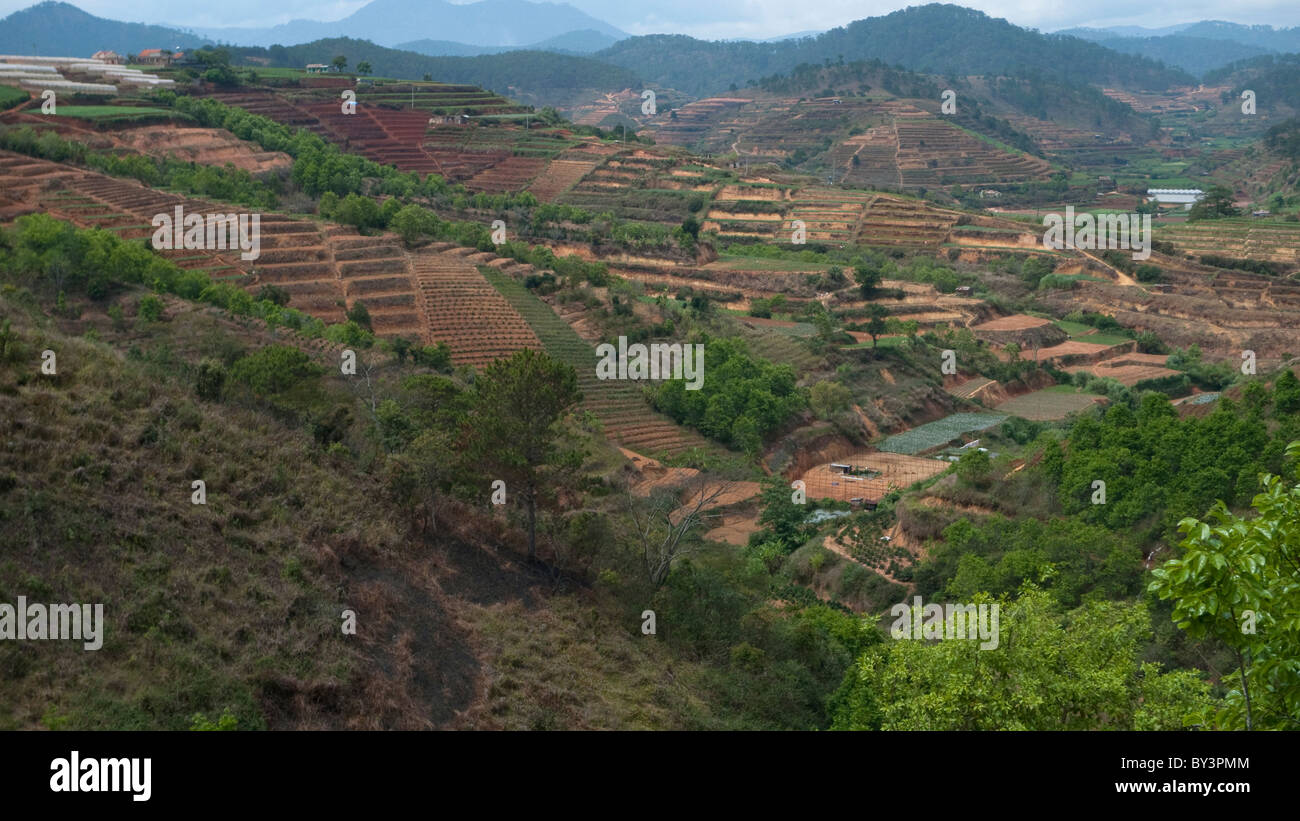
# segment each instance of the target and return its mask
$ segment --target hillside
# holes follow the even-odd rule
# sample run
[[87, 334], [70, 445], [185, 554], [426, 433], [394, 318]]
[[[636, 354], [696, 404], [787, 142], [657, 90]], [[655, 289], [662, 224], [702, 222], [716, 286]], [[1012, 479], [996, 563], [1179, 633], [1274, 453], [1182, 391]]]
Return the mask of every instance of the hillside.
[[344, 37], [323, 39], [295, 46], [243, 47], [230, 49], [235, 61], [242, 64], [299, 69], [310, 63], [330, 63], [335, 56], [343, 55], [351, 66], [367, 60], [377, 76], [413, 80], [429, 75], [443, 82], [475, 85], [515, 97], [547, 102], [580, 89], [613, 91], [639, 84], [636, 74], [630, 70], [586, 57], [541, 51], [509, 51], [498, 54], [467, 57], [435, 57], [379, 46], [364, 40]]
[[1091, 34], [1080, 31], [1074, 35], [1100, 44], [1115, 51], [1142, 56], [1183, 70], [1195, 76], [1201, 76], [1210, 71], [1234, 62], [1270, 53], [1270, 49], [1246, 44], [1233, 40], [1193, 36], [1184, 33], [1157, 37], [1125, 37], [1106, 34]]
[[589, 29], [580, 31], [573, 31], [521, 46], [495, 46], [477, 45], [443, 40], [423, 39], [395, 44], [395, 48], [432, 56], [473, 56], [499, 53], [511, 50], [548, 51], [585, 55], [609, 47], [620, 38], [598, 31]]
[[[1295, 55], [1262, 54], [1209, 72], [1214, 82], [1078, 38], [1045, 34], [955, 6], [925, 5], [795, 39], [706, 41], [673, 34], [628, 38], [590, 27], [478, 46], [471, 25], [417, 31], [436, 15], [512, 14], [520, 0], [456, 4], [377, 0], [351, 16], [357, 30], [300, 44], [202, 49], [181, 65], [126, 67], [76, 56], [0, 56], [0, 651], [0, 729], [1041, 730], [1285, 730], [1300, 710], [1300, 596], [1292, 576], [1300, 513], [1300, 255], [1300, 82]], [[9, 601], [103, 603], [104, 647], [12, 635]], [[978, 615], [980, 637], [898, 633], [897, 604], [922, 600]], [[813, 18], [681, 29], [733, 35], [813, 26]], [[239, 734], [173, 733], [194, 743], [248, 745]], [[404, 27], [403, 45], [463, 54], [435, 57], [376, 43]], [[1191, 25], [1115, 35], [1197, 39]], [[500, 38], [513, 40], [537, 4], [523, 4]], [[1207, 60], [1234, 42], [1211, 36], [1199, 45]], [[557, 5], [557, 29], [591, 18]], [[619, 8], [621, 26], [663, 8]], [[1259, 112], [1242, 112], [1239, 93], [1256, 92]], [[597, 43], [598, 55], [559, 53]]]
[[[10, 599], [17, 594], [104, 603], [108, 636], [101, 651], [85, 654], [78, 645], [47, 653], [12, 642], [0, 644], [0, 721], [6, 729], [189, 729], [197, 713], [213, 720], [228, 712], [242, 729], [685, 728], [711, 722], [705, 688], [681, 684], [699, 671], [691, 662], [667, 657], [663, 643], [637, 641], [630, 630], [592, 631], [581, 626], [619, 615], [582, 588], [557, 595], [550, 578], [494, 542], [492, 517], [448, 503], [443, 513], [459, 523], [424, 538], [407, 530], [408, 517], [378, 480], [349, 457], [326, 451], [266, 402], [196, 400], [192, 375], [203, 356], [230, 360], [291, 337], [177, 300], [169, 300], [162, 321], [118, 327], [98, 309], [74, 321], [50, 320], [21, 295], [5, 294], [0, 303], [7, 321], [0, 402], [10, 457], [0, 478], [0, 536], [14, 549], [0, 568], [0, 591]], [[57, 350], [59, 377], [33, 376], [17, 353]], [[344, 387], [322, 378], [317, 400], [347, 408], [356, 400]], [[514, 661], [540, 641], [548, 648], [546, 665], [522, 668]], [[339, 631], [344, 608], [360, 613], [355, 639]], [[191, 504], [191, 480], [206, 480], [206, 505]], [[65, 451], [44, 446], [51, 436], [76, 445]], [[312, 354], [331, 368], [338, 352]], [[678, 669], [676, 685], [664, 670]]]
[[723, 92], [733, 85], [740, 87], [774, 73], [787, 73], [801, 63], [876, 59], [919, 72], [949, 75], [1038, 73], [1075, 82], [1080, 76], [1095, 84], [1112, 84], [1124, 87], [1161, 89], [1192, 81], [1183, 71], [1166, 68], [1145, 58], [1120, 53], [1077, 38], [1040, 34], [978, 12], [950, 5], [931, 4], [858, 21], [811, 38], [764, 43], [702, 41], [682, 35], [653, 35], [629, 38], [595, 54], [596, 58], [629, 68], [648, 81], [699, 96]]
[[112, 50], [121, 54], [136, 53], [145, 48], [192, 48], [213, 42], [210, 38], [190, 33], [177, 28], [133, 22], [121, 22], [94, 16], [68, 3], [47, 0], [28, 8], [17, 11], [0, 20], [0, 53], [17, 54], [80, 54], [88, 56], [102, 49]]
[[[317, 40], [345, 37], [368, 40], [385, 46], [396, 47], [401, 43], [420, 38], [454, 39], [457, 43], [493, 47], [498, 46], [517, 47], [583, 32], [593, 32], [609, 41], [625, 37], [626, 33], [566, 3], [534, 2], [527, 0], [478, 0], [466, 3], [454, 3], [443, 0], [371, 0], [349, 15], [335, 21], [296, 20], [265, 29], [237, 28], [203, 28], [199, 33], [226, 43], [248, 46], [297, 45]], [[440, 38], [442, 34], [455, 32], [455, 38]]]

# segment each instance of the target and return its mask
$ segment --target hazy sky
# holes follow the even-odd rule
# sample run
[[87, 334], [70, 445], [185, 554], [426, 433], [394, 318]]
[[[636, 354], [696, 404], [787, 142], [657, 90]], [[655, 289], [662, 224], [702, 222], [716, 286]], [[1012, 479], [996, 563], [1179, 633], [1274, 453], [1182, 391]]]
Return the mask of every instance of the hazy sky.
[[[764, 38], [809, 30], [822, 30], [920, 3], [885, 0], [629, 0], [570, 0], [570, 4], [631, 34], [682, 33], [709, 39], [736, 37]], [[1300, 26], [1300, 4], [1294, 0], [1153, 0], [970, 0], [959, 3], [1021, 25], [1047, 31], [1074, 26], [1137, 25], [1156, 27], [1207, 19], [1224, 19], [1239, 23]], [[73, 4], [95, 15], [124, 21], [201, 26], [267, 26], [297, 18], [337, 20], [366, 4], [367, 0], [224, 0], [218, 4], [171, 0], [73, 0]], [[0, 16], [34, 4], [31, 0], [0, 0]]]

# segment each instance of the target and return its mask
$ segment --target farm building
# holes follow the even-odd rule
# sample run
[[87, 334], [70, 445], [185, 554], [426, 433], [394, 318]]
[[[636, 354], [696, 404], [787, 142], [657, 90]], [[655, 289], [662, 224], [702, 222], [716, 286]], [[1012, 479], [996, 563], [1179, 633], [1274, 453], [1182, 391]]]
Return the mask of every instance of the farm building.
[[137, 57], [137, 62], [148, 65], [164, 66], [168, 66], [175, 62], [181, 61], [184, 57], [184, 52], [173, 52], [160, 49], [143, 49]]
[[101, 50], [92, 55], [92, 60], [114, 65], [122, 65], [126, 63], [125, 57], [110, 50]]
[[312, 74], [325, 73], [329, 70], [329, 66], [326, 64], [315, 63], [313, 64], [307, 64], [305, 68], [307, 72]]
[[1147, 197], [1163, 205], [1176, 205], [1181, 204], [1186, 209], [1190, 209], [1191, 205], [1195, 203], [1204, 197], [1204, 192], [1199, 189], [1148, 189]]

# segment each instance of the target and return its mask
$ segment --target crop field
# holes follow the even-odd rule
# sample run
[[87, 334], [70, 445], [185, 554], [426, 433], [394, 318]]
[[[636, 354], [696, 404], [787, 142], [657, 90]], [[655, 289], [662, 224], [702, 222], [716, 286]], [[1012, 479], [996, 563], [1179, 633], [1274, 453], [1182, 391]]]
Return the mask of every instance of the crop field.
[[59, 105], [56, 110], [56, 116], [104, 121], [117, 120], [131, 120], [149, 118], [158, 118], [183, 120], [188, 119], [187, 115], [167, 109], [144, 107], [105, 105], [101, 106], [91, 105]]
[[0, 85], [0, 110], [5, 110], [27, 101], [32, 97], [26, 90], [7, 85]]
[[875, 451], [858, 453], [834, 461], [870, 471], [876, 475], [864, 476], [846, 474], [826, 463], [812, 468], [799, 477], [805, 483], [808, 500], [828, 498], [844, 501], [859, 499], [873, 504], [895, 489], [902, 489], [946, 471], [951, 463], [933, 458], [923, 458], [892, 452]]
[[1257, 259], [1300, 265], [1300, 223], [1244, 217], [1157, 226], [1156, 239], [1173, 243], [1180, 252]]
[[963, 434], [986, 429], [1001, 422], [1008, 417], [1003, 414], [956, 413], [946, 417], [888, 437], [880, 446], [881, 451], [913, 455], [946, 445], [954, 440], [961, 439]]
[[995, 319], [973, 326], [972, 331], [1010, 331], [1023, 330], [1045, 326], [1051, 324], [1050, 320], [1044, 318], [1025, 315], [1017, 314]]
[[994, 380], [984, 377], [976, 377], [953, 386], [946, 389], [949, 394], [964, 399], [970, 399], [991, 386], [996, 386], [998, 383]]
[[1033, 421], [1054, 421], [1064, 419], [1070, 414], [1083, 410], [1105, 401], [1104, 397], [1083, 393], [1070, 386], [1056, 386], [1009, 399], [995, 407], [997, 411]]
[[598, 160], [566, 159], [553, 160], [530, 184], [528, 190], [544, 202], [554, 201], [557, 197], [571, 189], [598, 165]]
[[446, 343], [451, 350], [453, 361], [480, 367], [522, 348], [540, 349], [541, 344], [529, 326], [518, 313], [484, 277], [474, 263], [461, 254], [423, 251], [414, 254], [412, 268], [424, 325], [423, 339]]
[[847, 344], [840, 346], [842, 350], [871, 350], [877, 347], [883, 349], [898, 347], [906, 343], [907, 337], [903, 335], [881, 335], [873, 345], [869, 335], [862, 332], [849, 332], [851, 336], [860, 341], [853, 344]]
[[693, 431], [680, 426], [651, 408], [642, 394], [640, 382], [601, 379], [596, 378], [597, 359], [594, 348], [548, 306], [507, 273], [486, 266], [479, 270], [528, 323], [548, 353], [575, 368], [584, 398], [583, 404], [601, 420], [607, 436], [622, 446], [648, 456], [679, 454], [693, 448], [716, 453], [720, 448]]

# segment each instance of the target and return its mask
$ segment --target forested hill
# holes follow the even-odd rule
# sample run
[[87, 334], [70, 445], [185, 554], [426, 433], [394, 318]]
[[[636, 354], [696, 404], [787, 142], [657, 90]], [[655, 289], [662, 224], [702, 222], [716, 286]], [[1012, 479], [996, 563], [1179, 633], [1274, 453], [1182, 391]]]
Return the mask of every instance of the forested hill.
[[1242, 86], [1248, 83], [1259, 99], [1269, 98], [1283, 102], [1294, 109], [1300, 109], [1300, 53], [1279, 55], [1266, 55], [1237, 62], [1207, 74], [1205, 80], [1207, 84], [1230, 84]]
[[61, 2], [44, 2], [15, 12], [0, 20], [0, 53], [25, 55], [32, 54], [82, 54], [88, 56], [98, 50], [107, 49], [127, 54], [151, 47], [190, 49], [213, 41], [209, 38], [163, 26], [124, 22], [96, 17], [70, 4]]
[[701, 95], [715, 93], [770, 75], [788, 73], [798, 64], [878, 59], [918, 72], [949, 75], [1030, 74], [1132, 88], [1161, 89], [1194, 82], [1190, 75], [1140, 56], [1121, 53], [1075, 37], [1042, 34], [978, 12], [952, 5], [934, 4], [906, 9], [881, 17], [863, 19], [817, 36], [771, 43], [702, 41], [682, 35], [656, 35], [628, 38], [592, 56], [634, 70], [647, 81]]
[[1195, 37], [1178, 34], [1158, 37], [1124, 37], [1103, 32], [1095, 34], [1088, 30], [1081, 30], [1075, 35], [1120, 52], [1142, 55], [1189, 72], [1198, 76], [1230, 63], [1268, 53], [1267, 49], [1229, 40]]
[[348, 38], [330, 38], [295, 46], [247, 47], [229, 49], [236, 63], [250, 63], [268, 60], [272, 67], [301, 67], [309, 63], [329, 63], [337, 54], [346, 57], [350, 67], [367, 60], [377, 76], [419, 80], [427, 73], [440, 82], [471, 84], [505, 94], [513, 87], [524, 92], [543, 94], [550, 91], [592, 89], [614, 91], [640, 85], [636, 72], [586, 57], [538, 51], [514, 51], [501, 54], [466, 57], [431, 57], [412, 52], [382, 47], [368, 41]]

